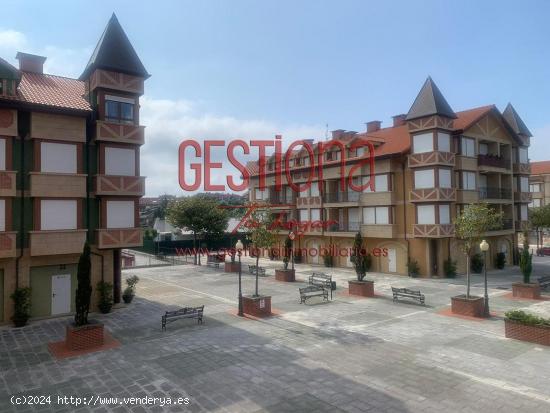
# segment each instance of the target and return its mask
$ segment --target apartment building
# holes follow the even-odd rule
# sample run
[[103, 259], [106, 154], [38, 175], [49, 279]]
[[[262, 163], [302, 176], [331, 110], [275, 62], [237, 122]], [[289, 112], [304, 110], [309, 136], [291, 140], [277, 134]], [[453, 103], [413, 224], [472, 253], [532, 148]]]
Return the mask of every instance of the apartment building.
[[[144, 141], [144, 127], [139, 125], [139, 98], [143, 93], [144, 82], [149, 76], [114, 14], [109, 21], [88, 63], [78, 80], [44, 73], [43, 68], [46, 57], [18, 52], [19, 69], [0, 59], [0, 323], [9, 321], [14, 307], [9, 297], [16, 287], [32, 287], [31, 313], [34, 318], [73, 313], [78, 259], [86, 239], [92, 246], [92, 286], [102, 279], [113, 284], [115, 301], [120, 299], [120, 264], [121, 248], [142, 245], [142, 235], [139, 225], [138, 202], [144, 191], [144, 179], [139, 172], [139, 150]], [[97, 299], [94, 293], [93, 300], [94, 309]]]
[[529, 186], [532, 197], [531, 203], [528, 205], [531, 207], [539, 207], [547, 205], [550, 203], [550, 161], [540, 161], [538, 162], [531, 162], [531, 174], [529, 178]]
[[[250, 201], [274, 205], [272, 212], [287, 221], [324, 221], [327, 225], [308, 228], [295, 242], [295, 247], [311, 252], [332, 246], [332, 252], [339, 252], [334, 262], [340, 266], [352, 266], [347, 251], [351, 248], [355, 234], [360, 231], [365, 240], [365, 247], [373, 253], [373, 271], [407, 274], [407, 260], [417, 260], [422, 276], [444, 276], [444, 259], [456, 259], [460, 272], [465, 270], [465, 259], [454, 236], [453, 221], [457, 213], [468, 204], [486, 202], [503, 213], [502, 226], [485, 235], [490, 244], [489, 267], [492, 267], [497, 252], [504, 252], [510, 264], [517, 241], [517, 233], [527, 226], [530, 197], [528, 179], [530, 171], [528, 150], [531, 134], [510, 103], [502, 113], [493, 105], [455, 112], [432, 80], [428, 78], [407, 113], [395, 116], [390, 127], [382, 128], [379, 121], [368, 122], [366, 131], [361, 133], [342, 130], [333, 131], [331, 139], [322, 143], [322, 177], [317, 169], [312, 174], [312, 185], [306, 191], [294, 192], [289, 185], [283, 164], [283, 188], [279, 192], [275, 185], [275, 156], [266, 159], [266, 188], [260, 187], [260, 168], [258, 163], [249, 164], [250, 182]], [[291, 152], [288, 169], [292, 182], [304, 185], [310, 178], [311, 159], [307, 149]], [[354, 148], [358, 139], [366, 139], [373, 144], [375, 159], [373, 175], [365, 160], [369, 151]], [[339, 185], [343, 173], [358, 183], [373, 181], [374, 187], [359, 192]], [[318, 166], [320, 144], [311, 142], [314, 166]], [[312, 254], [302, 258], [308, 262], [322, 264], [322, 257]], [[341, 170], [342, 155], [346, 160], [345, 168]], [[281, 243], [287, 235], [280, 232]]]

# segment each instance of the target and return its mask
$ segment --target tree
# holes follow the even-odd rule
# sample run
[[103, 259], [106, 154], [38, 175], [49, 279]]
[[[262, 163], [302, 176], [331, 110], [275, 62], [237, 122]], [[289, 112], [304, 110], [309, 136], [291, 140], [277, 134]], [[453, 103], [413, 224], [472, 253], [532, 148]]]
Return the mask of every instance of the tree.
[[75, 317], [75, 326], [82, 326], [88, 324], [88, 316], [92, 291], [91, 280], [91, 267], [90, 248], [87, 242], [85, 243], [82, 254], [80, 255], [77, 272], [77, 285], [75, 301], [76, 312]]
[[540, 237], [540, 233], [543, 228], [550, 228], [550, 205], [545, 205], [545, 206], [534, 208], [529, 209], [529, 220], [531, 228], [535, 230], [537, 239], [537, 251], [543, 242], [539, 242]]
[[[226, 230], [227, 224], [227, 216], [223, 210], [219, 208], [219, 204], [214, 200], [194, 196], [180, 199], [171, 203], [168, 207], [166, 215], [168, 221], [174, 226], [178, 228], [183, 228], [193, 233], [194, 261], [197, 264], [197, 239], [205, 236], [220, 235]], [[199, 254], [198, 264], [200, 265], [200, 256]]]
[[524, 236], [524, 242], [523, 249], [520, 255], [519, 260], [519, 265], [523, 275], [523, 281], [526, 285], [530, 283], [530, 278], [532, 271], [532, 253], [529, 252], [529, 239], [527, 231], [525, 231]]
[[365, 248], [363, 248], [363, 241], [360, 232], [358, 232], [355, 237], [352, 252], [352, 254], [350, 259], [354, 266], [356, 273], [358, 281], [363, 281], [363, 280], [370, 268], [371, 264], [371, 255], [367, 254]]
[[288, 235], [284, 243], [283, 259], [284, 269], [287, 270], [288, 268], [288, 263], [289, 263], [292, 252], [291, 250], [292, 246], [292, 241]]
[[486, 232], [498, 228], [501, 223], [502, 213], [496, 211], [484, 203], [468, 205], [459, 213], [454, 222], [456, 239], [462, 240], [461, 247], [466, 256], [467, 286], [467, 298], [470, 298], [470, 257]]
[[270, 214], [266, 211], [257, 209], [250, 215], [249, 220], [250, 224], [247, 236], [256, 249], [255, 256], [256, 254], [256, 266], [255, 289], [254, 297], [258, 297], [258, 271], [260, 252], [263, 249], [271, 248], [276, 243], [277, 237], [273, 230], [271, 229], [273, 220]]

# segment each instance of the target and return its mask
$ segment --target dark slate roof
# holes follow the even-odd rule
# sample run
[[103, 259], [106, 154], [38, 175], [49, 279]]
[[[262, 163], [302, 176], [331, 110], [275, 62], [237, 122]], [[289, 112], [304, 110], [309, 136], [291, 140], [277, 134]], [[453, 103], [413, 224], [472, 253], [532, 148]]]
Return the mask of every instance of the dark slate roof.
[[455, 119], [456, 115], [436, 85], [430, 77], [428, 77], [416, 98], [407, 115], [405, 120], [410, 120], [433, 115], [439, 115]]
[[21, 76], [21, 75], [20, 71], [4, 59], [0, 58], [0, 78], [20, 80]]
[[517, 113], [513, 106], [509, 102], [502, 114], [504, 118], [516, 134], [529, 137], [533, 136], [523, 121]]
[[80, 77], [80, 80], [86, 80], [95, 69], [101, 69], [125, 73], [131, 75], [148, 78], [150, 76], [147, 72], [121, 26], [115, 14], [113, 13], [84, 71]]

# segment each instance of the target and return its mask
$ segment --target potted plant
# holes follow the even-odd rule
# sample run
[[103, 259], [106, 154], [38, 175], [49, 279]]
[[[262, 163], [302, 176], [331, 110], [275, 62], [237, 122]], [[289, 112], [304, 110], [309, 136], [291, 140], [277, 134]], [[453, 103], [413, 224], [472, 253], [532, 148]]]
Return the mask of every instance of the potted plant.
[[418, 263], [417, 260], [413, 259], [409, 259], [407, 265], [407, 266], [409, 277], [415, 278], [418, 277], [418, 276], [420, 272], [420, 268]]
[[471, 268], [471, 271], [477, 274], [481, 274], [483, 271], [484, 263], [483, 259], [483, 255], [479, 253], [477, 253], [472, 256], [470, 268]]
[[498, 228], [501, 220], [502, 214], [496, 211], [484, 203], [467, 205], [457, 216], [454, 223], [455, 235], [461, 242], [460, 246], [466, 257], [466, 277], [467, 285], [466, 294], [451, 297], [451, 311], [456, 314], [477, 317], [483, 317], [485, 304], [484, 297], [474, 296], [470, 294], [471, 287], [470, 264], [470, 258], [486, 232], [494, 228]]
[[372, 260], [371, 256], [367, 252], [365, 248], [363, 248], [363, 241], [360, 232], [358, 232], [355, 237], [350, 259], [353, 264], [356, 274], [358, 280], [348, 280], [348, 291], [350, 295], [356, 295], [366, 297], [374, 297], [374, 281], [364, 279], [371, 266]]
[[524, 242], [523, 249], [519, 256], [519, 263], [520, 269], [523, 275], [523, 283], [512, 283], [512, 293], [513, 297], [518, 297], [532, 299], [540, 299], [540, 287], [538, 283], [531, 283], [530, 279], [533, 267], [532, 266], [532, 255], [529, 251], [528, 234], [524, 233]]
[[450, 258], [448, 258], [448, 259], [444, 261], [444, 270], [446, 277], [451, 278], [455, 278], [457, 274], [456, 272], [457, 268], [457, 266], [456, 261], [454, 261]]
[[26, 325], [29, 318], [30, 318], [31, 298], [31, 289], [27, 287], [19, 288], [15, 290], [10, 296], [14, 303], [14, 313], [11, 319], [13, 320], [14, 326], [18, 328]]
[[280, 281], [289, 282], [295, 282], [295, 272], [294, 268], [289, 269], [288, 265], [291, 260], [293, 254], [292, 247], [292, 241], [288, 235], [284, 242], [283, 259], [283, 269], [275, 269], [275, 276], [276, 280]]
[[139, 281], [139, 277], [137, 275], [133, 275], [133, 276], [127, 278], [126, 281], [127, 286], [124, 291], [122, 296], [123, 300], [126, 304], [130, 304], [132, 301], [135, 295], [135, 289], [136, 285]]
[[525, 312], [521, 310], [513, 310], [505, 313], [505, 337], [530, 342], [543, 345], [550, 346], [550, 319], [545, 319]]
[[96, 288], [99, 294], [99, 298], [98, 307], [101, 313], [106, 314], [110, 312], [113, 304], [113, 284], [103, 281], [97, 283]]
[[328, 252], [327, 253], [323, 255], [323, 260], [325, 267], [329, 267], [329, 268], [334, 266], [334, 259], [333, 255]]

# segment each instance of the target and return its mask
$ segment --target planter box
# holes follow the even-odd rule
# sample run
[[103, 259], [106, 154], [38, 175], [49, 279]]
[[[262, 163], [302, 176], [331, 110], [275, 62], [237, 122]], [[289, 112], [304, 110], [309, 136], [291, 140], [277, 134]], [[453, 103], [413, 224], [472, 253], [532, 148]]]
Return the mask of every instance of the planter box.
[[468, 299], [466, 296], [463, 295], [459, 296], [451, 297], [452, 304], [451, 309], [452, 313], [467, 316], [474, 317], [483, 318], [484, 306], [484, 297], [478, 297], [472, 296]]
[[539, 284], [531, 283], [527, 284], [523, 283], [513, 283], [512, 286], [512, 293], [513, 297], [533, 299], [540, 299], [540, 288]]
[[225, 272], [231, 272], [238, 273], [239, 271], [239, 266], [240, 268], [239, 262], [225, 262], [224, 269]]
[[248, 296], [243, 296], [243, 313], [258, 317], [266, 317], [271, 316], [271, 296], [260, 296], [256, 297]]
[[358, 296], [367, 297], [374, 297], [374, 281], [365, 281], [349, 280], [348, 282], [349, 294]]
[[505, 337], [514, 339], [543, 345], [550, 346], [550, 327], [546, 326], [535, 326], [522, 324], [518, 322], [506, 319], [505, 320]]
[[98, 323], [96, 324], [90, 324], [83, 326], [77, 327], [70, 325], [66, 327], [66, 339], [65, 343], [67, 348], [71, 350], [84, 350], [96, 347], [101, 347], [104, 343], [104, 325]]
[[295, 270], [289, 269], [286, 270], [282, 269], [276, 269], [275, 272], [275, 278], [277, 281], [290, 282], [294, 282], [295, 280]]

